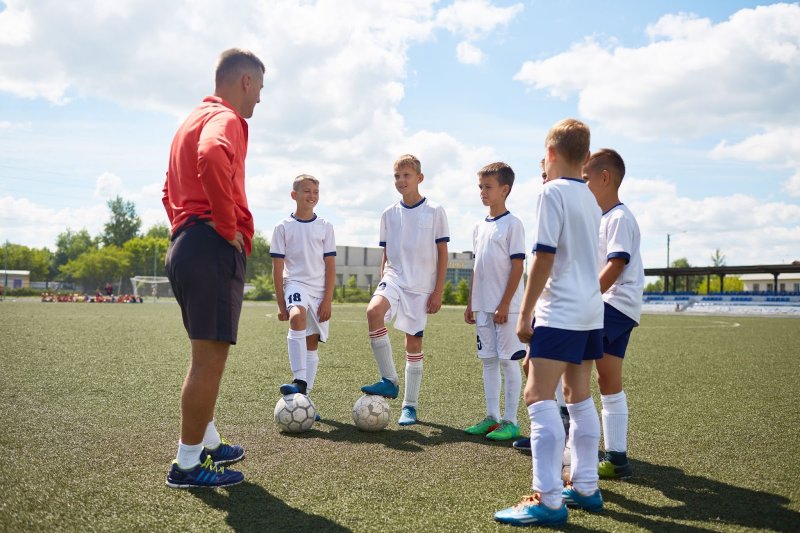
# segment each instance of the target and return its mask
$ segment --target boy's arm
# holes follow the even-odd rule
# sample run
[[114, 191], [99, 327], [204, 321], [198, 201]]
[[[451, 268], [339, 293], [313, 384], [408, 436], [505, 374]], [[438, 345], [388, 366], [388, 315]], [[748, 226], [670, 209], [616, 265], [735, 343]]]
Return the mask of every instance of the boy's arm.
[[468, 300], [466, 309], [464, 314], [465, 322], [469, 324], [475, 324], [476, 322], [473, 311], [471, 305], [472, 294], [473, 288], [474, 274], [473, 270], [473, 274], [470, 279]]
[[381, 259], [380, 270], [379, 274], [381, 279], [383, 278], [384, 274], [385, 265], [387, 261], [387, 259], [386, 250], [384, 246], [383, 253]]
[[516, 291], [520, 281], [524, 267], [524, 263], [523, 259], [511, 259], [512, 264], [507, 285], [499, 304], [494, 314], [494, 322], [498, 324], [502, 324], [507, 322], [508, 318], [510, 303], [513, 296]]
[[609, 290], [624, 270], [627, 261], [621, 257], [615, 257], [608, 260], [608, 261], [599, 274], [600, 290], [601, 294], [602, 294]]
[[273, 257], [273, 282], [275, 290], [275, 294], [278, 307], [278, 319], [281, 321], [287, 321], [289, 317], [285, 299], [283, 282], [284, 262], [284, 258]]
[[325, 293], [318, 309], [318, 317], [321, 323], [330, 319], [332, 311], [332, 301], [335, 285], [335, 263], [336, 257], [332, 255], [324, 256], [325, 270]]
[[517, 325], [517, 334], [521, 342], [528, 343], [533, 333], [532, 324], [532, 316], [535, 305], [544, 288], [549, 277], [554, 263], [555, 254], [539, 250], [534, 254], [529, 271], [529, 275], [523, 297], [520, 309], [520, 314]]
[[429, 296], [427, 313], [434, 314], [441, 308], [442, 302], [442, 296], [447, 267], [448, 257], [448, 250], [447, 241], [443, 241], [437, 243], [437, 275], [436, 282], [433, 293]]

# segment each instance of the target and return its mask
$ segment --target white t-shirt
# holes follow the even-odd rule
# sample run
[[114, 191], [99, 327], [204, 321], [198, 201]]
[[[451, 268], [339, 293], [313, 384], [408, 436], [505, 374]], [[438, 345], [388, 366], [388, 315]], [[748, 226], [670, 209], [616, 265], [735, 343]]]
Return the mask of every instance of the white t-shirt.
[[545, 326], [576, 331], [602, 329], [604, 321], [603, 301], [600, 292], [597, 268], [598, 239], [601, 211], [594, 197], [583, 180], [572, 178], [559, 178], [546, 183], [538, 199], [536, 220], [534, 230], [534, 252], [555, 254], [553, 268], [535, 308], [535, 326]]
[[401, 201], [387, 208], [382, 214], [380, 228], [380, 246], [385, 248], [387, 259], [383, 274], [384, 278], [390, 279], [400, 288], [407, 291], [428, 294], [434, 291], [436, 280], [438, 255], [437, 243], [449, 241], [449, 231], [446, 213], [442, 207], [423, 198], [419, 203], [408, 207]]
[[[483, 311], [491, 314], [496, 310], [507, 287], [513, 259], [525, 260], [524, 227], [522, 221], [508, 211], [494, 218], [487, 218], [475, 225], [473, 232], [473, 244], [474, 262], [471, 307], [474, 312]], [[510, 302], [510, 313], [518, 313], [523, 291], [522, 284], [519, 282]]]
[[644, 280], [644, 271], [640, 251], [640, 231], [633, 213], [621, 202], [602, 215], [599, 236], [599, 258], [601, 270], [611, 258], [624, 258], [626, 262], [624, 269], [616, 281], [602, 296], [604, 301], [636, 322], [640, 321]]
[[316, 215], [310, 220], [299, 220], [292, 214], [274, 227], [270, 246], [270, 256], [284, 259], [284, 283], [291, 282], [299, 283], [305, 287], [309, 296], [323, 298], [325, 291], [325, 268], [324, 257], [336, 255], [336, 248], [333, 225]]

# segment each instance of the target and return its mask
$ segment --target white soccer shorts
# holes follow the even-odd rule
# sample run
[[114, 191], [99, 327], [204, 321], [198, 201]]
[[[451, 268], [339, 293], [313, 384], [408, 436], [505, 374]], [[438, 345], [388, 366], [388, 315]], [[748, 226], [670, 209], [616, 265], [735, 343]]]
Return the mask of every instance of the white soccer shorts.
[[509, 313], [508, 320], [503, 324], [496, 324], [493, 318], [495, 313], [483, 312], [475, 312], [477, 336], [477, 353], [479, 358], [488, 358], [496, 356], [501, 359], [510, 359], [521, 351], [527, 351], [527, 345], [521, 342], [516, 333], [516, 326], [519, 314]]
[[424, 331], [427, 321], [427, 307], [430, 295], [428, 294], [404, 291], [391, 281], [382, 279], [373, 295], [379, 295], [387, 299], [390, 305], [384, 319], [388, 323], [394, 319], [394, 327], [410, 335], [416, 335]]
[[320, 342], [326, 342], [328, 337], [329, 327], [329, 321], [320, 322], [318, 316], [318, 310], [322, 300], [321, 298], [313, 297], [309, 296], [303, 286], [297, 283], [291, 282], [287, 282], [284, 287], [284, 297], [287, 302], [287, 311], [296, 305], [306, 309], [306, 336], [318, 334]]

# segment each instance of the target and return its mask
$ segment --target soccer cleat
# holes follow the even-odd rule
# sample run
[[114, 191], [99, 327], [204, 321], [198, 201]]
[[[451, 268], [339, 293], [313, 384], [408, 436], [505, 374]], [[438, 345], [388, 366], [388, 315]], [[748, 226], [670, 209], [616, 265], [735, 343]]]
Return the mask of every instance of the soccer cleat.
[[531, 447], [530, 438], [522, 438], [517, 440], [512, 443], [512, 447], [517, 450], [527, 453], [531, 453]]
[[284, 396], [289, 395], [300, 393], [301, 394], [307, 394], [307, 385], [305, 381], [295, 379], [292, 383], [286, 384], [281, 385], [279, 389], [280, 393]]
[[616, 465], [607, 458], [605, 458], [598, 463], [598, 474], [601, 479], [624, 479], [632, 477], [632, 467], [628, 461], [621, 465]]
[[499, 522], [516, 526], [538, 526], [560, 525], [567, 522], [568, 514], [567, 508], [563, 503], [559, 508], [553, 509], [541, 503], [539, 492], [535, 494], [523, 497], [520, 503], [508, 508], [498, 511], [494, 515], [494, 519]]
[[481, 421], [474, 425], [468, 427], [464, 430], [466, 434], [475, 435], [485, 435], [490, 432], [498, 428], [500, 424], [497, 420], [491, 417], [487, 416]]
[[499, 426], [485, 436], [490, 440], [501, 441], [510, 440], [518, 438], [520, 434], [519, 426], [508, 421], [504, 420], [500, 422]]
[[402, 426], [412, 425], [417, 423], [417, 419], [416, 408], [412, 406], [404, 406], [401, 411], [401, 415], [397, 423]]
[[244, 479], [244, 475], [240, 472], [226, 469], [225, 467], [215, 465], [210, 455], [206, 455], [205, 460], [201, 463], [188, 470], [178, 468], [177, 461], [173, 461], [171, 468], [166, 479], [166, 485], [173, 488], [190, 488], [194, 487], [207, 488], [225, 487], [241, 483]]
[[572, 483], [567, 483], [567, 485], [562, 491], [562, 496], [566, 505], [571, 508], [578, 508], [586, 511], [595, 512], [600, 511], [603, 506], [603, 501], [601, 493], [599, 489], [590, 495], [587, 496], [583, 495], [573, 488]]
[[319, 412], [316, 412], [315, 417], [315, 421], [320, 421], [321, 419], [321, 414], [320, 416]]
[[560, 415], [565, 432], [565, 434], [569, 439], [570, 418], [568, 409], [563, 405], [560, 409]]
[[381, 378], [381, 380], [371, 385], [362, 386], [361, 391], [369, 395], [377, 395], [392, 399], [398, 398], [399, 390], [399, 386], [395, 384], [390, 380], [386, 378]]
[[231, 445], [223, 438], [218, 446], [213, 449], [205, 448], [201, 451], [200, 461], [203, 462], [206, 455], [211, 457], [212, 461], [217, 465], [228, 465], [239, 461], [243, 459], [245, 455], [245, 451], [243, 447], [238, 445]]

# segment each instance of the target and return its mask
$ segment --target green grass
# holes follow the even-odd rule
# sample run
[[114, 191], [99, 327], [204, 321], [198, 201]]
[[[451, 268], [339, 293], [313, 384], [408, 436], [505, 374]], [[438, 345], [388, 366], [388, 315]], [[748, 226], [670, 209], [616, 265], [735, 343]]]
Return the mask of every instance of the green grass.
[[[484, 416], [480, 363], [474, 357], [474, 330], [462, 322], [462, 308], [446, 308], [430, 319], [425, 338], [426, 372], [421, 396], [419, 425], [402, 429], [395, 423], [401, 401], [392, 401], [393, 421], [387, 430], [372, 435], [355, 430], [349, 413], [360, 386], [377, 378], [375, 363], [368, 346], [363, 305], [335, 305], [330, 342], [322, 346], [315, 401], [325, 419], [304, 435], [289, 436], [278, 433], [271, 418], [279, 384], [290, 378], [285, 350], [286, 325], [275, 320], [275, 305], [245, 304], [238, 345], [232, 349], [218, 405], [218, 425], [227, 439], [247, 446], [247, 459], [238, 465], [247, 477], [244, 485], [213, 491], [181, 491], [165, 488], [164, 477], [176, 450], [179, 421], [179, 391], [188, 363], [188, 344], [176, 305], [70, 304], [10, 301], [0, 303], [0, 414], [4, 423], [0, 432], [0, 531], [138, 530], [353, 531], [510, 530], [492, 522], [492, 513], [530, 491], [530, 459], [503, 444], [465, 435], [461, 429]], [[800, 390], [800, 320], [789, 318], [646, 316], [632, 337], [626, 369], [626, 387], [631, 411], [630, 451], [636, 476], [629, 482], [600, 482], [607, 505], [602, 514], [572, 512], [567, 530], [757, 530], [800, 531], [800, 459], [798, 394]], [[390, 329], [398, 367], [402, 371], [402, 335]], [[519, 414], [525, 434], [529, 429], [523, 405]]]

